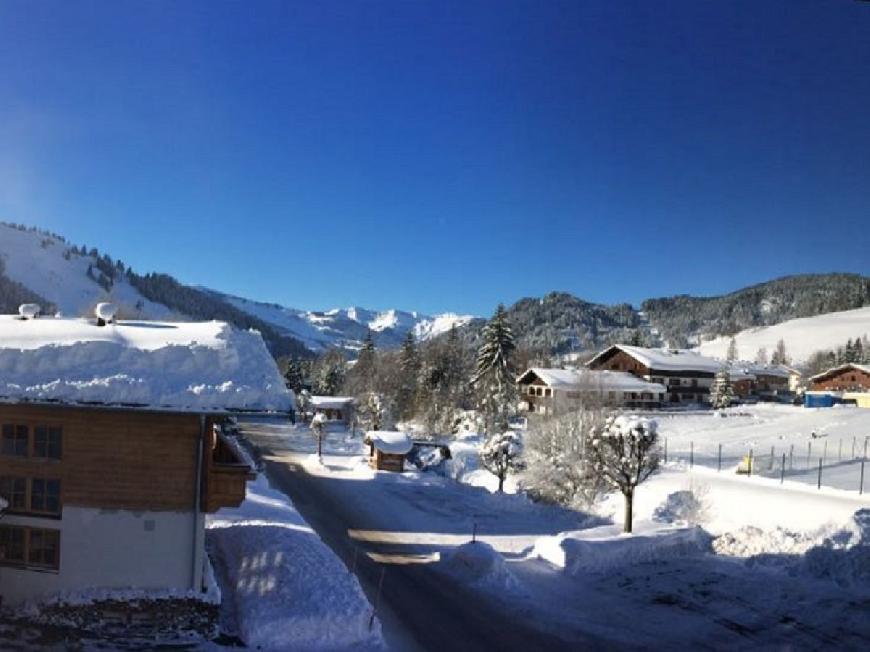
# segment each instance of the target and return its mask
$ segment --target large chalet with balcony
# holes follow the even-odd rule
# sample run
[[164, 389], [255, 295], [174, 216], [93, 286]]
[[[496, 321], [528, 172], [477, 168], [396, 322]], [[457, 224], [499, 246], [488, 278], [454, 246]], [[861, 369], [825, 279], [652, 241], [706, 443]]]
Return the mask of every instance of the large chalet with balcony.
[[0, 598], [5, 605], [92, 590], [134, 589], [196, 593], [203, 592], [208, 562], [204, 546], [204, 516], [222, 507], [240, 505], [251, 470], [242, 452], [216, 427], [230, 410], [288, 411], [293, 401], [259, 334], [238, 331], [220, 322], [196, 323], [115, 322], [105, 306], [97, 320], [40, 318], [34, 310], [22, 310], [22, 316], [0, 316], [0, 494], [7, 505], [0, 514]]
[[672, 349], [657, 349], [623, 345], [613, 345], [600, 353], [586, 364], [589, 369], [629, 373], [645, 381], [665, 386], [666, 390], [665, 404], [703, 404], [709, 402], [709, 392], [716, 374], [723, 369], [728, 369], [736, 396], [743, 398], [754, 396], [772, 398], [789, 390], [791, 371], [784, 367], [759, 365], [754, 363], [738, 361], [727, 362], [701, 355], [695, 351]]
[[590, 369], [627, 372], [646, 381], [665, 386], [666, 390], [665, 402], [671, 404], [701, 404], [709, 401], [709, 393], [716, 373], [724, 367], [721, 361], [703, 356], [693, 351], [670, 349], [655, 349], [624, 345], [613, 345], [597, 355], [586, 364]]

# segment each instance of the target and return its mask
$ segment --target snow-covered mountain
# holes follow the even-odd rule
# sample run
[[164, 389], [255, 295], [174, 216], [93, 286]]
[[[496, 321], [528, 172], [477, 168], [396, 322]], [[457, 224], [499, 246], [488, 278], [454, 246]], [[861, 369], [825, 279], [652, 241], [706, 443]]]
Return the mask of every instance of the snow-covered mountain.
[[33, 229], [0, 223], [0, 312], [13, 313], [21, 302], [38, 302], [46, 311], [59, 312], [67, 316], [90, 316], [96, 303], [108, 300], [118, 305], [121, 317], [165, 320], [196, 319], [219, 319], [228, 321], [242, 328], [258, 328], [277, 355], [283, 353], [298, 354], [302, 344], [314, 353], [335, 346], [353, 351], [360, 347], [370, 329], [379, 348], [397, 347], [411, 330], [422, 341], [472, 321], [472, 316], [445, 314], [433, 317], [398, 310], [376, 311], [355, 307], [318, 312], [253, 301], [202, 288], [184, 286], [168, 276], [156, 275], [141, 276], [129, 271], [122, 263], [96, 251], [73, 245], [60, 236]]
[[[119, 306], [119, 313], [127, 318], [138, 317], [153, 319], [178, 319], [180, 315], [162, 304], [150, 301], [132, 286], [123, 270], [112, 262], [112, 279], [99, 267], [107, 264], [98, 256], [82, 253], [60, 237], [33, 230], [23, 230], [0, 222], [0, 275], [23, 286], [43, 299], [40, 303], [51, 304], [52, 308], [66, 316], [90, 316], [96, 303], [103, 301], [111, 301]], [[18, 307], [4, 303], [3, 312], [13, 311]]]
[[[787, 353], [794, 364], [804, 364], [815, 351], [837, 349], [851, 339], [870, 337], [870, 306], [856, 309], [829, 313], [811, 317], [788, 320], [772, 326], [743, 330], [735, 335], [739, 358], [753, 359], [760, 348], [766, 348], [768, 355], [774, 351], [780, 338], [784, 341]], [[699, 349], [702, 354], [726, 358], [730, 337], [718, 337], [701, 343]]]
[[314, 351], [321, 351], [332, 346], [353, 350], [358, 350], [370, 330], [376, 345], [382, 348], [393, 348], [399, 346], [409, 331], [413, 331], [417, 340], [427, 340], [450, 330], [452, 326], [460, 327], [474, 320], [473, 316], [449, 313], [433, 316], [397, 310], [376, 311], [358, 307], [353, 307], [323, 311], [309, 311], [268, 303], [258, 302], [209, 290], [213, 295], [218, 296], [234, 307], [268, 323], [280, 331], [298, 339]]

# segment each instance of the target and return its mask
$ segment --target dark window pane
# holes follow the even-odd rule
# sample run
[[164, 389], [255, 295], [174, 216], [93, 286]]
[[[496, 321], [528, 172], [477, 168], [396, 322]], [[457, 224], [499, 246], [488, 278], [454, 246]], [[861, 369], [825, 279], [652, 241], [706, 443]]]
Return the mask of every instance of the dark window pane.
[[38, 512], [59, 513], [59, 508], [60, 480], [33, 479], [31, 486], [31, 511]]
[[0, 526], [0, 561], [15, 562], [24, 562], [24, 536], [25, 532], [24, 528], [12, 526]]
[[28, 434], [28, 430], [27, 426], [23, 426], [10, 424], [4, 424], [2, 428], [2, 444], [0, 444], [0, 452], [5, 455], [27, 456]]
[[55, 530], [44, 530], [34, 529], [30, 531], [30, 536], [28, 554], [28, 562], [29, 564], [54, 568], [58, 567], [59, 549], [59, 532]]
[[42, 458], [61, 459], [61, 454], [62, 428], [55, 426], [36, 426], [34, 430], [34, 456]]

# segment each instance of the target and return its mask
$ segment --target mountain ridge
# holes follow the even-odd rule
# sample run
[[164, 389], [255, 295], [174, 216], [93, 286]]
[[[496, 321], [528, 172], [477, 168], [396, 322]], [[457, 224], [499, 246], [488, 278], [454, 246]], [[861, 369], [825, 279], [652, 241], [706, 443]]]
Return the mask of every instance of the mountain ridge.
[[[186, 285], [166, 274], [152, 273], [141, 275], [100, 251], [70, 244], [64, 237], [33, 227], [0, 223], [0, 309], [13, 313], [21, 302], [38, 302], [47, 311], [89, 315], [97, 301], [109, 300], [118, 304], [121, 316], [158, 319], [223, 319], [239, 327], [260, 329], [275, 356], [311, 356], [336, 346], [353, 355], [370, 332], [378, 347], [397, 348], [410, 331], [420, 340], [435, 339], [455, 326], [465, 338], [474, 342], [485, 319], [448, 312], [432, 316], [397, 309], [373, 310], [357, 306], [319, 311], [301, 309], [239, 297], [208, 288]], [[593, 351], [614, 342], [684, 346], [719, 336], [726, 336], [751, 328], [770, 326], [793, 319], [870, 306], [870, 278], [857, 274], [834, 273], [792, 275], [762, 282], [724, 294], [702, 297], [683, 294], [647, 299], [637, 308], [627, 303], [603, 304], [586, 301], [567, 292], [551, 292], [541, 297], [522, 297], [507, 309], [521, 346], [555, 356]]]

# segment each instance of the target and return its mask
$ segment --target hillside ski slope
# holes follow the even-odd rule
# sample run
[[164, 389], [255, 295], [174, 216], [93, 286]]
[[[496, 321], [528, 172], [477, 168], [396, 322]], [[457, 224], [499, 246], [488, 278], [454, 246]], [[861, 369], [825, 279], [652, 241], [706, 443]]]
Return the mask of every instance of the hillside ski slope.
[[119, 314], [125, 317], [156, 319], [176, 319], [180, 317], [164, 305], [150, 301], [130, 285], [123, 273], [118, 274], [110, 290], [106, 290], [95, 280], [87, 275], [88, 266], [95, 267], [96, 259], [89, 255], [79, 255], [71, 252], [72, 245], [52, 236], [37, 231], [23, 231], [5, 224], [0, 224], [0, 255], [5, 275], [9, 278], [20, 283], [56, 306], [59, 311], [66, 316], [90, 316], [96, 303], [103, 301], [111, 301], [119, 306]]
[[[735, 335], [739, 359], [752, 359], [760, 348], [765, 348], [768, 354], [772, 353], [780, 339], [784, 341], [787, 353], [793, 364], [803, 364], [815, 351], [833, 349], [845, 344], [848, 340], [870, 335], [870, 306], [858, 309], [831, 313], [806, 318], [794, 319], [771, 326], [744, 330]], [[702, 355], [726, 358], [730, 337], [718, 337], [712, 340], [700, 343], [699, 349]]]

